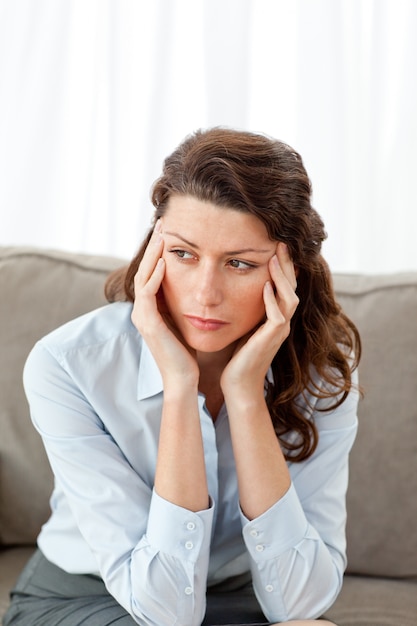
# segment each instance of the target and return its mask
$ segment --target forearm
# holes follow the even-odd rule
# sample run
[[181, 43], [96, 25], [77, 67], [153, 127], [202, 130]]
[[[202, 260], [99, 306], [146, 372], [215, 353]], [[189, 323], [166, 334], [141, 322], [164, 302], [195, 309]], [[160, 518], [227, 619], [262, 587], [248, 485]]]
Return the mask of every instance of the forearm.
[[206, 509], [209, 504], [203, 445], [197, 399], [197, 389], [185, 389], [178, 388], [171, 390], [165, 390], [155, 480], [155, 488], [159, 496], [179, 506], [192, 511], [200, 511]]
[[243, 535], [250, 557], [253, 584], [259, 601], [265, 614], [271, 622], [305, 618], [315, 618], [324, 613], [334, 601], [340, 589], [343, 575], [344, 563], [343, 556], [334, 548], [326, 544], [315, 528], [309, 523], [293, 484], [283, 498], [260, 518], [249, 521], [242, 516]]
[[357, 425], [356, 415], [357, 395], [351, 393], [345, 403], [330, 412], [323, 411], [330, 400], [316, 401], [316, 410], [311, 419], [316, 421], [320, 433], [318, 445], [313, 455], [301, 463], [294, 463], [290, 466], [292, 483], [286, 494], [261, 517], [251, 521], [242, 516], [243, 535], [250, 556], [253, 581], [256, 592], [265, 613], [271, 621], [282, 621], [302, 616], [311, 618], [323, 614], [334, 601], [341, 587], [346, 560], [346, 539], [345, 535], [346, 513], [345, 497], [348, 480], [348, 455], [355, 436]]
[[269, 412], [263, 395], [247, 397], [237, 392], [226, 397], [238, 482], [241, 508], [248, 519], [253, 519], [258, 517], [276, 503], [289, 489], [291, 481], [286, 462], [274, 430]]
[[135, 615], [140, 623], [159, 625], [164, 624], [184, 624], [184, 626], [198, 626], [204, 617], [207, 574], [209, 557], [213, 509], [209, 509], [196, 513], [190, 512], [165, 501], [154, 492], [150, 509], [146, 533], [133, 553], [129, 569], [132, 587], [131, 594]]

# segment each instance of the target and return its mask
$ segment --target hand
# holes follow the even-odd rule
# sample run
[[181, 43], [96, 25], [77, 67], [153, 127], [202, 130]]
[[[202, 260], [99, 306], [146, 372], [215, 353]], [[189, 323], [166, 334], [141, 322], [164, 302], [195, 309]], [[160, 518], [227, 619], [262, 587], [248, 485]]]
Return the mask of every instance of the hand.
[[142, 335], [151, 351], [159, 367], [164, 383], [164, 390], [170, 385], [175, 390], [180, 386], [186, 385], [197, 388], [199, 377], [199, 370], [195, 356], [189, 348], [185, 346], [179, 333], [174, 326], [164, 301], [161, 286], [165, 271], [165, 263], [162, 257], [163, 241], [161, 234], [161, 222], [158, 220], [135, 277], [135, 299], [131, 317], [133, 323]]
[[265, 376], [275, 355], [290, 332], [290, 323], [299, 301], [298, 297], [295, 292], [297, 283], [294, 265], [289, 255], [287, 247], [284, 243], [278, 243], [276, 253], [269, 262], [270, 275], [276, 289], [276, 295], [270, 281], [265, 284], [263, 294], [266, 316], [265, 321], [253, 331], [239, 341], [232, 357], [222, 374], [221, 381], [222, 390], [227, 402], [227, 395], [238, 392], [239, 394], [263, 396]]

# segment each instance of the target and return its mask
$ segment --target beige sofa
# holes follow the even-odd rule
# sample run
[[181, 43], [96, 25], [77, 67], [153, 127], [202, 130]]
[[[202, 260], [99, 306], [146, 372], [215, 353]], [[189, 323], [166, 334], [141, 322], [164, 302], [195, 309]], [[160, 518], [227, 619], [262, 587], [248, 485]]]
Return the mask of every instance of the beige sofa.
[[[342, 593], [327, 616], [341, 626], [417, 626], [417, 273], [387, 276], [334, 276], [338, 299], [361, 330], [364, 352], [359, 374], [367, 396], [360, 404], [360, 425], [358, 438], [351, 457], [351, 477], [348, 498], [348, 568]], [[120, 260], [23, 248], [0, 248], [0, 556], [0, 617], [8, 604], [8, 592], [23, 565], [33, 549], [39, 528], [48, 515], [48, 499], [52, 485], [52, 478], [40, 439], [31, 425], [21, 381], [22, 367], [29, 350], [38, 338], [64, 322], [104, 303], [103, 285], [106, 274], [120, 264]]]

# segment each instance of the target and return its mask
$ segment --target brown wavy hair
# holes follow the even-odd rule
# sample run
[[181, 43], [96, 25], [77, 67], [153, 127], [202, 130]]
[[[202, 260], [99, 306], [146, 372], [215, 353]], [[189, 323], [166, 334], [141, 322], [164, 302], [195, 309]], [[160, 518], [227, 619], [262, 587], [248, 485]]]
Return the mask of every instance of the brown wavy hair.
[[[230, 208], [254, 215], [264, 223], [271, 240], [285, 242], [298, 272], [297, 281], [298, 306], [292, 319], [290, 333], [272, 362], [273, 382], [266, 381], [266, 398], [274, 428], [288, 459], [301, 462], [312, 454], [317, 446], [318, 434], [314, 421], [305, 416], [297, 403], [297, 397], [307, 391], [319, 398], [332, 398], [331, 406], [326, 409], [335, 408], [344, 402], [352, 387], [352, 373], [358, 364], [361, 348], [359, 333], [351, 320], [344, 314], [335, 298], [329, 267], [321, 255], [321, 245], [326, 236], [322, 220], [311, 204], [311, 184], [299, 154], [285, 143], [263, 135], [223, 128], [215, 128], [204, 131], [200, 130], [187, 137], [171, 155], [166, 158], [161, 176], [153, 185], [151, 197], [155, 208], [154, 222], [164, 214], [171, 195], [189, 195], [225, 208]], [[109, 302], [118, 300], [134, 301], [134, 278], [151, 235], [151, 230], [130, 265], [111, 274], [106, 283], [105, 292]], [[320, 389], [313, 379], [313, 369], [325, 383]]]

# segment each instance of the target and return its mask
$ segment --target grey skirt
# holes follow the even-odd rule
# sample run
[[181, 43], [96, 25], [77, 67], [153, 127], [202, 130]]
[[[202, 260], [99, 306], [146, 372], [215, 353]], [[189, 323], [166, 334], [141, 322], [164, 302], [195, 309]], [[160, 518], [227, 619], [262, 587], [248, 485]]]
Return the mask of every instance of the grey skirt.
[[[91, 575], [83, 575], [69, 574], [47, 560], [39, 549], [37, 550], [25, 567], [11, 593], [11, 604], [4, 618], [3, 626], [135, 626], [138, 625], [107, 591], [101, 578]], [[228, 592], [226, 587], [209, 590], [207, 594], [207, 612], [202, 626], [207, 626], [239, 624], [243, 626], [256, 624], [266, 626], [266, 622], [250, 584], [246, 584], [242, 587]]]

